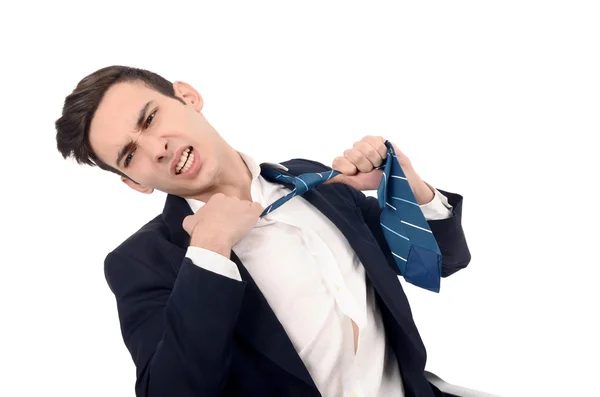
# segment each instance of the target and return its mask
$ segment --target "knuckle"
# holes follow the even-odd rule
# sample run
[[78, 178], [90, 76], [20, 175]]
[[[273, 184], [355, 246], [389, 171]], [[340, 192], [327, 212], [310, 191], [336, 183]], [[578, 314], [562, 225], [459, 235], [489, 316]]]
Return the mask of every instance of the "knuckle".
[[353, 162], [357, 161], [359, 158], [357, 151], [353, 149], [347, 149], [344, 153], [344, 157]]
[[340, 161], [334, 168], [339, 171], [343, 173], [351, 173], [355, 170], [355, 166], [352, 162], [345, 158], [341, 160]]
[[384, 143], [383, 138], [379, 136], [369, 136], [367, 142], [374, 147], [378, 147], [385, 144]]
[[369, 163], [368, 165], [365, 161], [365, 163], [361, 163], [360, 165], [357, 165], [357, 168], [362, 172], [367, 172], [371, 170], [373, 168], [371, 164]]

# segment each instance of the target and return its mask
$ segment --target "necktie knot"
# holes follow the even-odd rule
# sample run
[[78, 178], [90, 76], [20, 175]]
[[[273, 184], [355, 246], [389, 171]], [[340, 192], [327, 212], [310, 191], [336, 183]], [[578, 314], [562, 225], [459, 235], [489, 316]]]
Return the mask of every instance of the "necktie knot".
[[316, 173], [307, 173], [296, 176], [285, 174], [273, 168], [266, 168], [261, 172], [264, 176], [290, 187], [291, 192], [277, 200], [266, 208], [260, 216], [264, 216], [273, 211], [297, 195], [301, 195], [339, 174], [341, 174], [337, 171], [331, 170], [326, 172]]

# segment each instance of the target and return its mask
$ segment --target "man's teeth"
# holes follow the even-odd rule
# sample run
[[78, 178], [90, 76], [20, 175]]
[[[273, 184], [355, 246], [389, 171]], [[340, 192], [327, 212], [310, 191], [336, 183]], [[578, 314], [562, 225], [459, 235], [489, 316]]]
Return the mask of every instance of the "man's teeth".
[[188, 147], [182, 154], [179, 162], [176, 167], [176, 173], [179, 174], [188, 171], [193, 163], [194, 159], [194, 154]]

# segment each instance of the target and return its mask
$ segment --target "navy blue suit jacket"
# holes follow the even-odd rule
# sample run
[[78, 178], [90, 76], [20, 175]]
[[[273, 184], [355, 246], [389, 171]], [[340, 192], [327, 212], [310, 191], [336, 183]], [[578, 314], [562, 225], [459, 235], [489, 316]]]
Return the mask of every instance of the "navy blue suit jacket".
[[[105, 273], [108, 283], [116, 298], [123, 339], [135, 363], [137, 376], [136, 395], [153, 397], [222, 396], [267, 397], [272, 396], [320, 396], [318, 390], [284, 330], [252, 278], [234, 252], [230, 258], [238, 265], [243, 282], [239, 282], [203, 269], [193, 264], [185, 255], [190, 239], [182, 227], [184, 217], [193, 213], [184, 198], [169, 195], [162, 214], [153, 219], [108, 255], [105, 261]], [[379, 221], [380, 210], [376, 199], [343, 184], [321, 185], [302, 196], [333, 222], [347, 239], [364, 266], [368, 280], [372, 283], [383, 319], [387, 340], [396, 353], [407, 397], [431, 397], [441, 395], [424, 377], [426, 352], [414, 322], [407, 298], [397, 277], [397, 267], [382, 233]], [[429, 222], [443, 255], [443, 277], [447, 276], [466, 266], [471, 259], [461, 225], [462, 196], [443, 191], [453, 206], [453, 217]], [[295, 159], [283, 163], [293, 175], [331, 170], [322, 164], [309, 160]]]

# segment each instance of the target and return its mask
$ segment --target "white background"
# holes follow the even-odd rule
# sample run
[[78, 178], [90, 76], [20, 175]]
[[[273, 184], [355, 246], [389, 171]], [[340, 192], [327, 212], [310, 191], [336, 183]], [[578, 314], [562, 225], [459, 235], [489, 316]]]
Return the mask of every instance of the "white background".
[[[63, 101], [82, 77], [106, 65], [120, 64], [150, 69], [169, 79], [186, 81], [198, 89], [205, 99], [204, 115], [231, 145], [254, 156], [277, 162], [300, 156], [331, 164], [332, 159], [365, 135], [382, 135], [398, 145], [411, 159], [421, 176], [436, 187], [464, 194], [464, 227], [473, 258], [468, 268], [443, 281], [441, 294], [433, 294], [404, 284], [429, 355], [428, 368], [451, 383], [508, 396], [565, 396], [600, 395], [589, 391], [599, 370], [598, 269], [597, 135], [600, 131], [600, 12], [596, 1], [512, 1], [342, 2], [225, 1], [103, 2], [15, 2], [0, 9], [2, 211], [0, 313], [0, 396], [133, 396], [134, 367], [121, 338], [114, 299], [103, 277], [103, 257], [162, 209], [164, 194], [145, 196], [128, 189], [115, 175], [63, 160], [56, 149], [54, 122], [60, 115]], [[283, 135], [290, 138], [262, 147], [261, 140]]]

